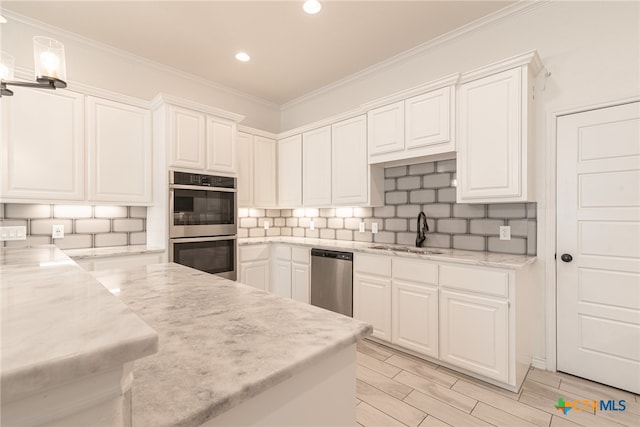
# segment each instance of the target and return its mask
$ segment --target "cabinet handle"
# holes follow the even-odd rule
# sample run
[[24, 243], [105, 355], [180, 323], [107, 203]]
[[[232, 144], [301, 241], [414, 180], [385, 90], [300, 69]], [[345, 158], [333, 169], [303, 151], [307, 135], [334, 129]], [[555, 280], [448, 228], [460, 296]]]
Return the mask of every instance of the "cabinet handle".
[[561, 260], [564, 262], [568, 263], [572, 261], [573, 259], [572, 255], [566, 253], [561, 255]]

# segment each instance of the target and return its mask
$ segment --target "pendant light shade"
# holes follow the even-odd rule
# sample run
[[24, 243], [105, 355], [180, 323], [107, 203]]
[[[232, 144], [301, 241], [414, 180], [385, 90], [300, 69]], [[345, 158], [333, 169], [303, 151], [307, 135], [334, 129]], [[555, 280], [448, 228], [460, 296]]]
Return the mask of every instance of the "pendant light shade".
[[[37, 82], [45, 81], [62, 82], [66, 81], [66, 67], [64, 45], [56, 40], [50, 38], [39, 36], [33, 38], [34, 53], [35, 75]], [[56, 87], [64, 87], [57, 85], [56, 83]]]

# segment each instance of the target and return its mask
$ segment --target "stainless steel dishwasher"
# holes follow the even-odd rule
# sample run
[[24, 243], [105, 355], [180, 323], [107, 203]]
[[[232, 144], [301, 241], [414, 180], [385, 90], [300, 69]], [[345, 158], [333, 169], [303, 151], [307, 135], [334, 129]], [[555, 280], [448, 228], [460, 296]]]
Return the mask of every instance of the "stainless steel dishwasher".
[[311, 304], [320, 307], [351, 317], [353, 316], [353, 279], [352, 275], [353, 269], [353, 253], [318, 249], [312, 248], [311, 253]]

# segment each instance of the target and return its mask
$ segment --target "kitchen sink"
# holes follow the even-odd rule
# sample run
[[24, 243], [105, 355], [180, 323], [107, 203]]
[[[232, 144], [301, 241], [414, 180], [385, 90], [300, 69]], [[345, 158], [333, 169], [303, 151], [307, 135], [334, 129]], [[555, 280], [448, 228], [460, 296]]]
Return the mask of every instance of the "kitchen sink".
[[369, 247], [371, 249], [384, 250], [388, 251], [403, 252], [419, 254], [434, 255], [443, 254], [444, 252], [436, 249], [428, 248], [415, 248], [404, 246], [379, 245], [378, 245], [374, 245]]

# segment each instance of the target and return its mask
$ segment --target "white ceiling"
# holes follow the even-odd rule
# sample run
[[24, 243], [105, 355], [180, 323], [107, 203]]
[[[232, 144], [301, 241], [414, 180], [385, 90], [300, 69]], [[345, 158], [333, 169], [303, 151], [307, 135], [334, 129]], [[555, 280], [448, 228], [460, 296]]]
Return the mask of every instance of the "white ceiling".
[[[516, 2], [513, 1], [444, 1], [347, 1], [341, 0], [323, 1], [323, 10], [316, 15], [307, 15], [302, 10], [302, 0], [274, 1], [235, 1], [3, 1], [1, 7], [18, 13], [224, 85], [259, 98], [281, 105], [426, 42]], [[233, 58], [239, 49], [248, 52], [253, 59], [247, 63], [240, 63]]]

